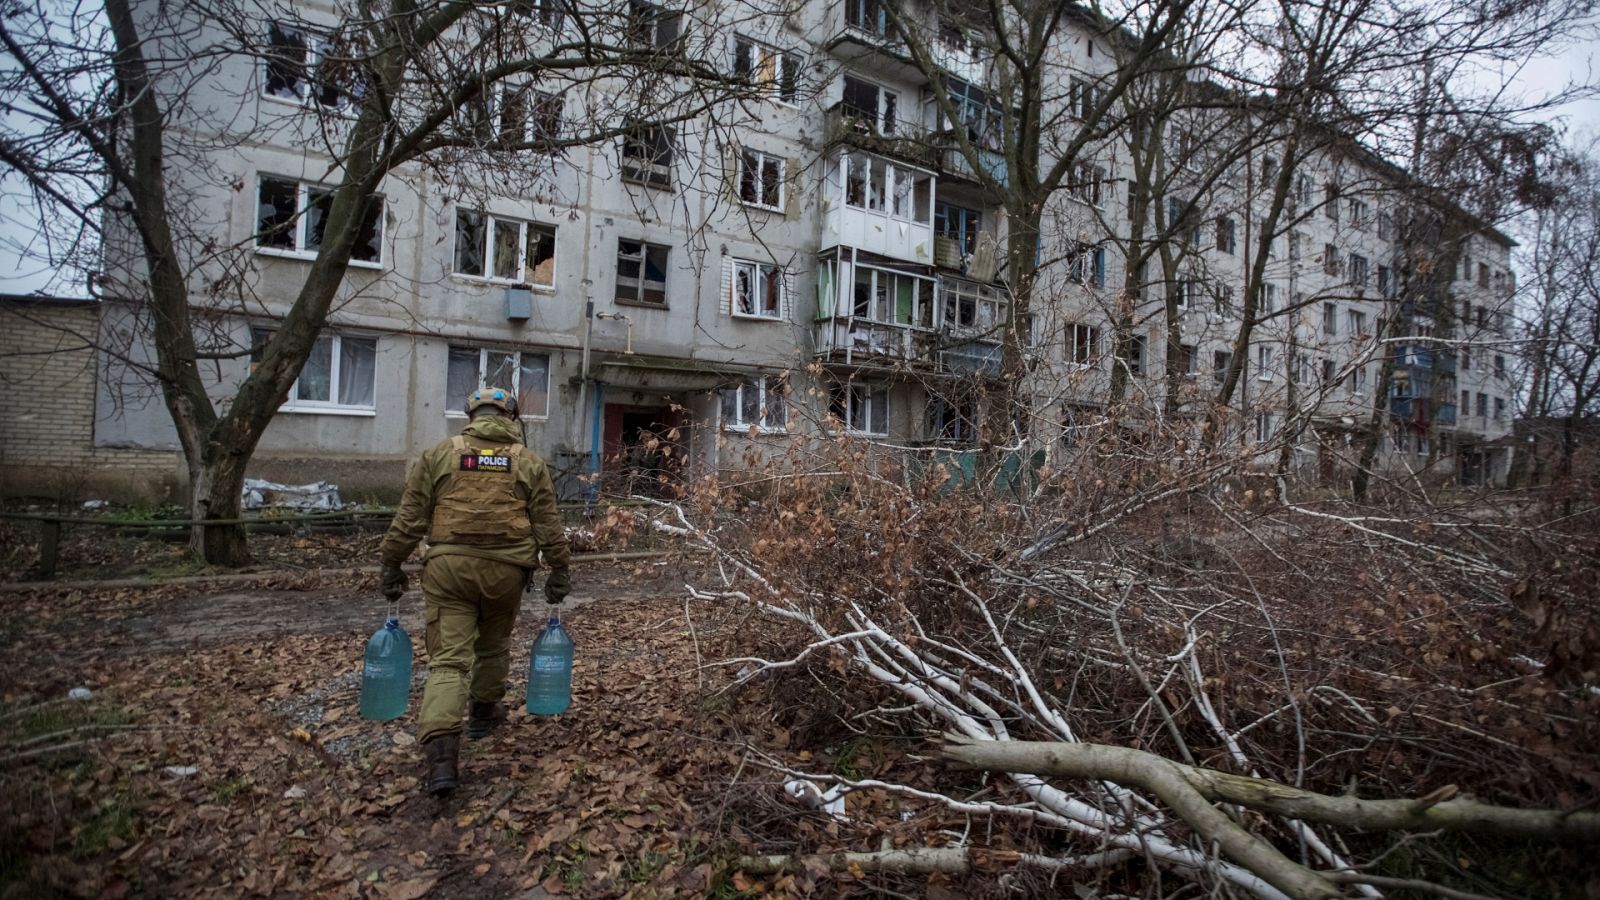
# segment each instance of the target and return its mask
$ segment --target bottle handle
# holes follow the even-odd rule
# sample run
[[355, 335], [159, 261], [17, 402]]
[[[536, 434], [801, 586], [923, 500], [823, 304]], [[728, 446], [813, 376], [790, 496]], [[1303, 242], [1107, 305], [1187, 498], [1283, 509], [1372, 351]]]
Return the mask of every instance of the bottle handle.
[[550, 603], [548, 606], [548, 619], [549, 623], [559, 625], [561, 621], [560, 617], [561, 609], [560, 604]]
[[397, 598], [388, 601], [387, 619], [398, 619], [399, 615], [399, 599]]

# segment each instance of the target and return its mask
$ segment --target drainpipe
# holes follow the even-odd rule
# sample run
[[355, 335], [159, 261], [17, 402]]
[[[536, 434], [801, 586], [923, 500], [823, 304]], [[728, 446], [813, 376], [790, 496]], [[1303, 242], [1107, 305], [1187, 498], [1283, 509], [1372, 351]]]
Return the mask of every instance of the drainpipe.
[[[592, 294], [586, 294], [579, 391], [573, 422], [572, 435], [574, 449], [582, 449], [587, 395], [591, 378], [591, 343], [594, 315], [594, 303]], [[584, 199], [589, 211], [584, 217], [582, 260], [581, 264], [582, 282], [586, 288], [592, 287], [590, 272], [594, 202], [594, 167], [591, 159], [586, 171]], [[596, 477], [595, 482], [585, 492], [587, 503], [592, 507], [597, 493], [598, 467], [592, 471]], [[597, 444], [591, 444], [589, 454], [592, 460], [598, 461]], [[597, 411], [600, 389], [596, 383], [595, 392]], [[599, 426], [597, 412], [594, 429], [597, 435]]]
[[593, 405], [593, 422], [590, 448], [591, 471], [594, 477], [586, 492], [586, 503], [591, 510], [595, 504], [598, 496], [598, 480], [600, 472], [602, 408], [604, 384], [596, 380], [595, 385]]
[[584, 417], [587, 407], [587, 393], [589, 385], [591, 360], [590, 352], [594, 314], [594, 303], [591, 296], [586, 297], [584, 330], [582, 342], [580, 378], [578, 398], [575, 408], [575, 426], [573, 430], [573, 443], [575, 447], [581, 446], [584, 429]]

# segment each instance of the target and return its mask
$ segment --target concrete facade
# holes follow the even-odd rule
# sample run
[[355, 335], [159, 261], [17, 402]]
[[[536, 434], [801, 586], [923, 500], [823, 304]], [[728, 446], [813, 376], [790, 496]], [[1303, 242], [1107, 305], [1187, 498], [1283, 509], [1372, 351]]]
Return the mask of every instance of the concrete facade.
[[[744, 466], [824, 427], [831, 391], [848, 382], [845, 427], [893, 445], [967, 445], [975, 412], [948, 403], [999, 358], [993, 331], [1010, 297], [993, 264], [1005, 247], [1007, 214], [953, 155], [904, 139], [941, 126], [923, 79], [840, 3], [807, 2], [786, 20], [738, 17], [723, 3], [693, 10], [711, 53], [794, 53], [805, 90], [794, 99], [743, 104], [721, 121], [676, 126], [670, 163], [654, 168], [625, 158], [619, 141], [526, 160], [527, 177], [514, 183], [405, 167], [385, 179], [379, 259], [352, 263], [320, 349], [262, 442], [251, 473], [291, 481], [334, 480], [360, 493], [397, 485], [405, 461], [459, 427], [471, 353], [485, 381], [515, 369], [529, 444], [552, 461], [569, 496], [600, 458], [637, 459], [650, 434], [672, 435], [684, 478]], [[1389, 214], [1381, 167], [1331, 154], [1304, 174], [1326, 207], [1277, 243], [1268, 274], [1277, 304], [1300, 308], [1262, 323], [1236, 404], [1245, 442], [1296, 416], [1286, 389], [1293, 367], [1314, 414], [1297, 455], [1314, 466], [1345, 423], [1369, 414], [1381, 364], [1374, 326], [1396, 303], [1378, 277], [1399, 251], [1378, 223]], [[313, 254], [255, 238], [273, 197], [299, 190], [299, 212], [331, 168], [300, 102], [269, 94], [254, 60], [221, 62], [196, 109], [223, 110], [197, 125], [236, 137], [210, 157], [211, 169], [184, 174], [201, 222], [247, 274], [251, 301], [218, 318], [213, 340], [242, 349], [292, 301]], [[1112, 358], [1108, 320], [1123, 280], [1122, 263], [1099, 238], [1108, 223], [1126, 222], [1127, 148], [1113, 139], [1096, 151], [1105, 178], [1093, 198], [1065, 192], [1048, 212], [1042, 255], [1053, 260], [1036, 295], [1033, 388], [1046, 408], [1029, 439], [1052, 455], [1068, 451], [1061, 435], [1100, 407]], [[1459, 292], [1465, 323], [1441, 343], [1431, 339], [1436, 317], [1415, 310], [1411, 386], [1458, 348], [1465, 354], [1440, 402], [1443, 374], [1434, 379], [1429, 435], [1448, 433], [1452, 446], [1488, 446], [1510, 428], [1512, 387], [1474, 345], [1494, 336], [1509, 295], [1509, 243], [1488, 228], [1468, 241]], [[1244, 161], [1240, 175], [1205, 198], [1200, 241], [1183, 263], [1197, 286], [1180, 325], [1194, 376], [1177, 389], [1204, 395], [1217, 353], [1226, 352], [1239, 323], [1227, 296], [1250, 263], [1264, 152]], [[131, 366], [105, 355], [95, 397], [91, 452], [176, 446], [164, 408]], [[1145, 351], [1133, 393], [1158, 402], [1166, 334], [1154, 305], [1136, 311]], [[138, 304], [117, 304], [99, 317], [104, 342], [134, 359], [148, 354]], [[1062, 61], [1091, 79], [1114, 63], [1084, 32], [1059, 47]], [[938, 46], [946, 70], [981, 84], [984, 66], [957, 46]], [[249, 371], [244, 356], [211, 366], [219, 400]], [[1067, 249], [1079, 239], [1102, 248], [1087, 277], [1072, 277]], [[1402, 426], [1386, 452], [1404, 465], [1419, 444]], [[787, 380], [787, 416], [763, 408], [780, 375]], [[1491, 481], [1505, 461], [1482, 456], [1469, 474]], [[1397, 423], [1418, 422], [1414, 403], [1394, 406]], [[333, 13], [309, 2], [297, 11], [314, 21]], [[1233, 219], [1236, 236], [1224, 247], [1219, 219]], [[1327, 204], [1325, 185], [1343, 192]]]

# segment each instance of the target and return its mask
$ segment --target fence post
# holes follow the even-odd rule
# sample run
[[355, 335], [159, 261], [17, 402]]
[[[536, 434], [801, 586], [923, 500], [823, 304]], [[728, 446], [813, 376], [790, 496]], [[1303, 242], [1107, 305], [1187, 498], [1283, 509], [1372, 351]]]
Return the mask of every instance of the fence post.
[[49, 519], [41, 522], [42, 533], [41, 534], [39, 568], [41, 575], [45, 577], [54, 577], [58, 562], [60, 537], [62, 526], [58, 520]]

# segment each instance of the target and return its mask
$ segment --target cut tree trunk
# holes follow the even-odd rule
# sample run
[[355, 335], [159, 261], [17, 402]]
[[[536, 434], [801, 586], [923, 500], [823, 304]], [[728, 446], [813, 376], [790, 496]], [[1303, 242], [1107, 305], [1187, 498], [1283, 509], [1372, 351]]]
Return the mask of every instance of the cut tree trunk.
[[1183, 765], [1145, 751], [1103, 745], [1050, 742], [973, 742], [957, 736], [941, 749], [942, 757], [961, 766], [985, 770], [1094, 779], [1148, 787], [1142, 780], [1161, 770], [1175, 770], [1191, 788], [1209, 801], [1230, 803], [1310, 822], [1363, 831], [1416, 830], [1447, 830], [1543, 841], [1600, 843], [1600, 813], [1503, 807], [1464, 799], [1450, 799], [1456, 792], [1452, 785], [1420, 798], [1371, 800], [1315, 793], [1268, 780]]

